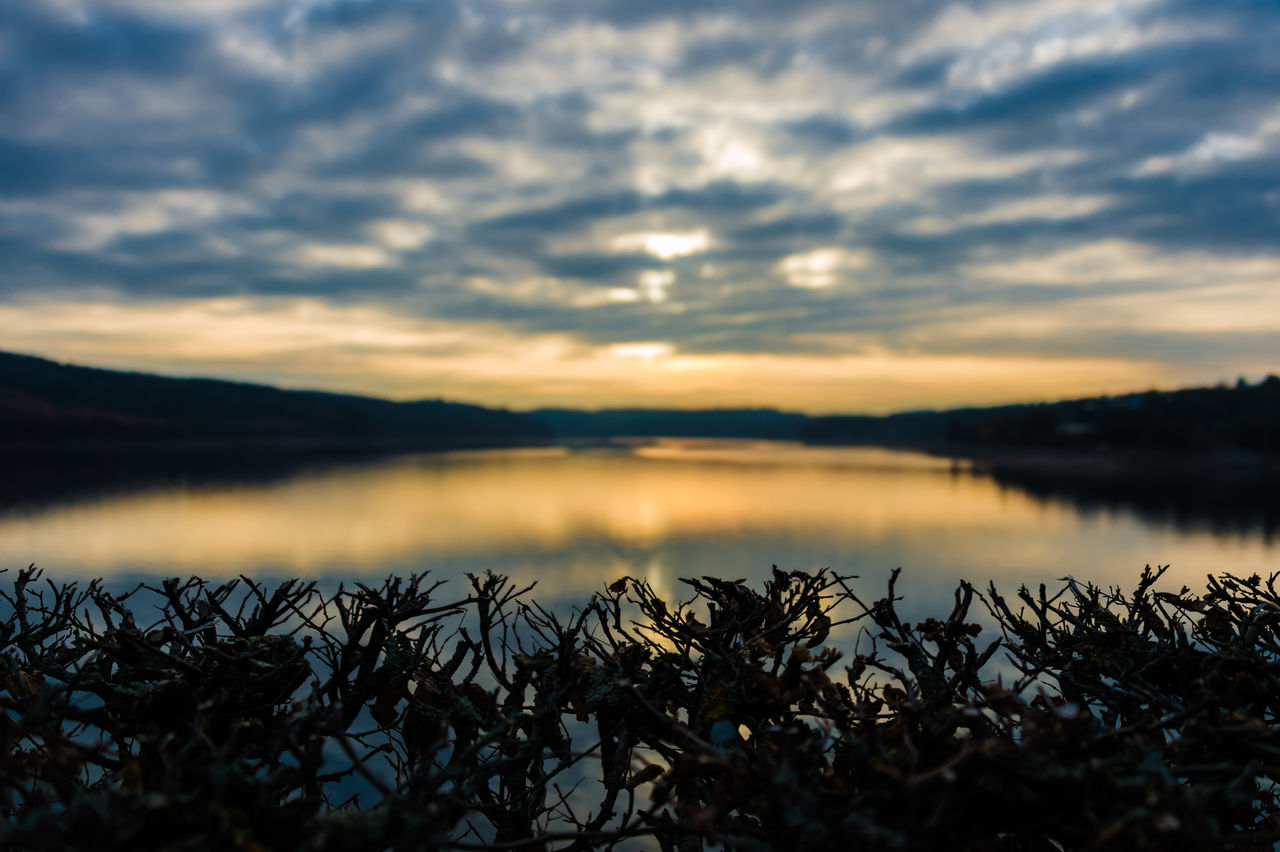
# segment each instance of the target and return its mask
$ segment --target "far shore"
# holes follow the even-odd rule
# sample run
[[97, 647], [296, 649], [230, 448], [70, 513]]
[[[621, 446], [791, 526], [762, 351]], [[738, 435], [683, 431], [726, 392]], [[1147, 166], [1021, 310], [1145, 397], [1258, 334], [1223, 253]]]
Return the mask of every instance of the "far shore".
[[1246, 480], [1280, 475], [1280, 457], [1238, 450], [1203, 450], [1179, 452], [1163, 450], [1139, 450], [1128, 448], [1059, 449], [1026, 447], [958, 446], [943, 445], [918, 448], [932, 455], [967, 460], [979, 471], [1003, 470], [1050, 473], [1110, 479], [1135, 477], [1149, 480], [1203, 476], [1218, 480]]

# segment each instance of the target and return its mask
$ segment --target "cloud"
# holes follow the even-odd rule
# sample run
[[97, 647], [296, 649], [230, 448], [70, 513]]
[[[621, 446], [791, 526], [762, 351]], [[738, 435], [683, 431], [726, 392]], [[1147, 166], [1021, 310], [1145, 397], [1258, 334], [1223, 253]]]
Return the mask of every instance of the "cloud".
[[871, 262], [867, 252], [852, 251], [837, 247], [827, 247], [785, 257], [778, 263], [778, 269], [792, 287], [808, 289], [824, 289], [840, 283], [844, 278], [846, 273], [862, 269]]
[[667, 260], [705, 252], [710, 244], [710, 238], [706, 229], [680, 233], [660, 232], [623, 234], [613, 239], [611, 247], [618, 250], [627, 251], [641, 250], [662, 260]]
[[357, 244], [335, 244], [312, 243], [300, 246], [291, 256], [294, 262], [307, 267], [332, 267], [354, 269], [368, 269], [386, 266], [392, 261], [392, 255], [380, 246]]
[[0, 334], [25, 349], [56, 358], [83, 360], [89, 352], [107, 366], [154, 369], [156, 357], [164, 357], [163, 372], [179, 375], [232, 372], [245, 378], [289, 384], [302, 367], [325, 378], [328, 387], [408, 398], [442, 395], [483, 402], [526, 406], [580, 404], [586, 394], [598, 405], [640, 404], [678, 406], [692, 399], [709, 406], [749, 406], [761, 388], [776, 396], [780, 405], [830, 411], [916, 407], [934, 402], [959, 402], [975, 389], [993, 399], [1030, 399], [1049, 380], [1065, 395], [1099, 380], [1112, 389], [1132, 387], [1161, 376], [1158, 366], [1121, 360], [1028, 357], [904, 355], [878, 351], [842, 355], [683, 353], [672, 340], [649, 338], [604, 345], [585, 345], [564, 334], [517, 335], [494, 323], [444, 323], [401, 316], [372, 304], [336, 309], [313, 299], [196, 299], [127, 307], [107, 302], [0, 306]]
[[374, 236], [384, 247], [403, 251], [417, 249], [432, 239], [435, 234], [434, 228], [426, 223], [410, 220], [387, 219], [374, 222], [370, 227]]
[[[1109, 365], [1098, 376], [1203, 376], [1207, 370], [1266, 371], [1280, 354], [1266, 311], [1280, 229], [1280, 98], [1275, 89], [1280, 15], [1268, 4], [1205, 4], [1183, 0], [855, 3], [514, 3], [328, 2], [46, 0], [17, 6], [0, 20], [0, 294], [36, 328], [3, 344], [65, 351], [92, 362], [119, 354], [95, 331], [75, 346], [52, 319], [93, 304], [130, 329], [184, 305], [252, 304], [260, 322], [293, 322], [267, 304], [309, 304], [348, 318], [357, 305], [435, 331], [478, 328], [511, 344], [493, 363], [553, 340], [564, 359], [539, 361], [555, 381], [524, 373], [517, 388], [466, 360], [430, 362], [466, 397], [464, 373], [475, 369], [478, 396], [610, 392], [657, 400], [658, 376], [702, 375], [743, 384], [717, 393], [749, 397], [748, 374], [707, 364], [802, 364], [807, 376], [828, 376], [849, 358], [888, 377], [911, 357]], [[335, 341], [327, 366], [270, 351], [219, 360], [210, 352], [197, 362], [230, 375], [349, 387], [361, 370], [390, 369], [403, 393], [409, 352], [374, 357], [319, 334], [310, 351]], [[650, 360], [605, 357], [614, 347], [669, 346]], [[595, 367], [566, 378], [573, 353], [596, 353]], [[645, 380], [611, 385], [608, 371], [645, 368]], [[969, 400], [993, 398], [995, 384], [972, 383]], [[777, 388], [760, 403], [800, 397]]]

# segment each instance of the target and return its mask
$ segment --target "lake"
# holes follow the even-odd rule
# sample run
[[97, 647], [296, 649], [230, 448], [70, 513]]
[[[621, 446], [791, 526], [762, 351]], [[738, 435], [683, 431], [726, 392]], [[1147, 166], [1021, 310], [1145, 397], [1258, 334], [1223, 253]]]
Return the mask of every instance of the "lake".
[[604, 447], [519, 449], [342, 461], [252, 473], [254, 466], [201, 469], [200, 475], [149, 475], [109, 487], [100, 471], [92, 487], [75, 488], [76, 470], [60, 469], [42, 478], [65, 486], [26, 501], [11, 493], [0, 509], [0, 567], [15, 569], [34, 562], [58, 581], [101, 576], [118, 583], [169, 575], [315, 577], [329, 583], [425, 570], [460, 583], [464, 573], [491, 570], [539, 584], [538, 600], [563, 606], [626, 574], [646, 578], [667, 595], [682, 595], [678, 577], [704, 575], [761, 579], [776, 565], [787, 570], [827, 567], [862, 577], [862, 588], [878, 596], [891, 569], [901, 566], [912, 609], [944, 607], [958, 578], [996, 583], [1004, 590], [1065, 577], [1129, 585], [1145, 564], [1171, 564], [1168, 586], [1199, 586], [1206, 573], [1280, 571], [1280, 554], [1270, 533], [1247, 523], [1229, 531], [1185, 517], [1153, 519], [1150, 512], [1034, 494], [947, 460], [914, 453], [862, 448], [819, 448], [768, 442], [666, 440]]

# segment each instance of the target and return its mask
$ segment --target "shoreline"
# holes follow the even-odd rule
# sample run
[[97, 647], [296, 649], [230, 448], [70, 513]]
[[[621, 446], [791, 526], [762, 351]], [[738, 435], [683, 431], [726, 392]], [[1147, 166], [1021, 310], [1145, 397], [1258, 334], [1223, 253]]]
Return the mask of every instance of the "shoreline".
[[918, 449], [931, 455], [969, 461], [977, 471], [995, 472], [999, 471], [1054, 474], [1085, 478], [1114, 479], [1137, 478], [1148, 481], [1205, 477], [1218, 481], [1259, 479], [1280, 476], [1280, 457], [1238, 450], [1221, 450], [1182, 452], [1158, 450], [1106, 449], [1073, 450], [1063, 449], [963, 446], [931, 446]]

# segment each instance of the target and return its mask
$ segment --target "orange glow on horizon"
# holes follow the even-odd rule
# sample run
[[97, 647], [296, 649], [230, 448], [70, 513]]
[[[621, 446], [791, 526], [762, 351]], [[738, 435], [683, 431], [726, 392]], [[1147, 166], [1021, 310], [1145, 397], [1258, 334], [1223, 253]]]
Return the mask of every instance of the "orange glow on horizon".
[[[8, 349], [79, 364], [189, 376], [209, 376], [405, 399], [438, 397], [518, 409], [545, 407], [661, 407], [670, 408], [769, 407], [813, 413], [883, 413], [899, 410], [1040, 400], [1132, 391], [1177, 383], [1179, 377], [1165, 365], [1121, 358], [972, 353], [942, 354], [871, 347], [834, 353], [683, 353], [673, 341], [655, 340], [595, 344], [566, 333], [521, 334], [494, 324], [446, 323], [399, 314], [375, 306], [334, 306], [314, 300], [220, 299], [169, 303], [32, 303], [0, 306], [0, 338]], [[814, 341], [827, 351], [832, 341]]]

